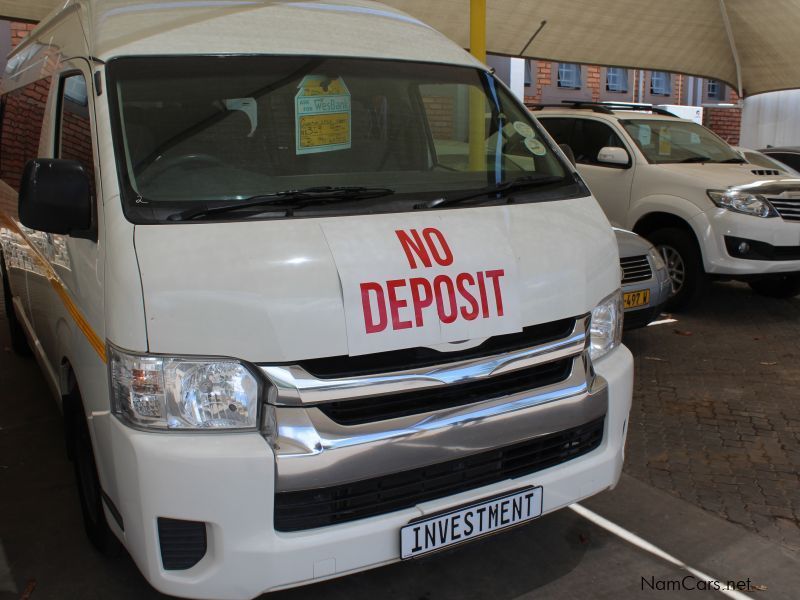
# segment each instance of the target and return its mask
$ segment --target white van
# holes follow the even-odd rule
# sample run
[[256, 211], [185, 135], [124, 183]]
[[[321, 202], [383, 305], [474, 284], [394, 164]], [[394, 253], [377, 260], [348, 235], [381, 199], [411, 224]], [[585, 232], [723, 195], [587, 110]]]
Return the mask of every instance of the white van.
[[111, 551], [121, 541], [152, 586], [167, 594], [200, 598], [244, 598], [415, 557], [527, 521], [614, 486], [620, 475], [632, 387], [632, 356], [621, 343], [620, 268], [615, 236], [597, 203], [543, 130], [485, 67], [429, 27], [406, 15], [374, 3], [193, 2], [131, 3], [112, 0], [75, 0], [40, 25], [13, 53], [3, 82], [0, 151], [3, 279], [15, 348], [33, 351], [63, 411], [88, 534], [100, 550]]
[[578, 164], [578, 169], [614, 225], [633, 230], [656, 245], [670, 271], [674, 292], [669, 304], [672, 309], [685, 308], [700, 299], [711, 279], [745, 280], [758, 293], [775, 297], [790, 297], [800, 294], [800, 179], [792, 178], [782, 171], [748, 164], [743, 157], [706, 127], [678, 118], [664, 110], [644, 105], [625, 105], [578, 103], [572, 105], [540, 106], [535, 114], [556, 141], [570, 146]]

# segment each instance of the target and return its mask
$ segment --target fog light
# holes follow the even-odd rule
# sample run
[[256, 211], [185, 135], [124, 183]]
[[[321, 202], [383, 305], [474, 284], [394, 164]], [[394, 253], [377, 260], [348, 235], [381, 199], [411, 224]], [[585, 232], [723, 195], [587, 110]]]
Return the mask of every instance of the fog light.
[[749, 253], [750, 249], [750, 245], [746, 242], [740, 242], [737, 248], [738, 253], [742, 255]]

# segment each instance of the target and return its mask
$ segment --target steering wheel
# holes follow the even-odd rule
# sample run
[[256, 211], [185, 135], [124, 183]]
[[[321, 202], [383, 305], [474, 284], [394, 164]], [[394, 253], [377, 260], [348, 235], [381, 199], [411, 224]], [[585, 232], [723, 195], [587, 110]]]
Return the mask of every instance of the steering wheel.
[[141, 176], [146, 179], [153, 179], [174, 168], [200, 168], [204, 166], [209, 167], [216, 167], [225, 166], [224, 161], [219, 158], [209, 154], [203, 153], [186, 153], [188, 154], [165, 157], [161, 155], [152, 162], [141, 172]]

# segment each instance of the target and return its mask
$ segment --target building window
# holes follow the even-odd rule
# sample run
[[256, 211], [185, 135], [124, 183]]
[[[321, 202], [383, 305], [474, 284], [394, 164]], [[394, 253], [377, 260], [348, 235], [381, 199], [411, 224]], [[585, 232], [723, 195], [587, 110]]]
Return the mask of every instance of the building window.
[[581, 89], [581, 78], [580, 65], [568, 63], [559, 63], [558, 70], [558, 87], [562, 88]]
[[706, 83], [706, 89], [707, 95], [709, 99], [722, 99], [722, 87], [717, 80], [708, 79]]
[[532, 76], [532, 63], [534, 62], [529, 59], [525, 59], [524, 66], [524, 86], [529, 87], [533, 85]]
[[653, 71], [651, 74], [651, 79], [650, 92], [654, 95], [662, 95], [667, 96], [671, 95], [671, 82], [669, 73], [660, 71]]
[[628, 73], [627, 69], [621, 68], [608, 68], [606, 72], [606, 91], [613, 92], [624, 93], [628, 91]]

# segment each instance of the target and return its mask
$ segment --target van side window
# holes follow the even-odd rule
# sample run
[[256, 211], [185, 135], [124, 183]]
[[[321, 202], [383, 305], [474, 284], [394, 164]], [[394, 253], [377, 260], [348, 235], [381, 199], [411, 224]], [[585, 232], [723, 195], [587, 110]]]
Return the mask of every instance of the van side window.
[[90, 186], [94, 197], [94, 161], [92, 147], [92, 138], [88, 102], [87, 82], [83, 74], [78, 73], [62, 78], [59, 93], [59, 123], [56, 141], [56, 157], [81, 162], [84, 166], [89, 176]]
[[[25, 164], [29, 161], [38, 157], [40, 140], [51, 79], [44, 78], [12, 91], [5, 95], [2, 100], [2, 125], [0, 131], [0, 178], [18, 193]], [[9, 214], [16, 215], [16, 206]]]
[[599, 151], [604, 147], [614, 147], [625, 148], [621, 138], [615, 133], [611, 127], [598, 121], [583, 119], [578, 119], [573, 133], [571, 146], [576, 158], [576, 162], [584, 164], [600, 164], [597, 160]]

